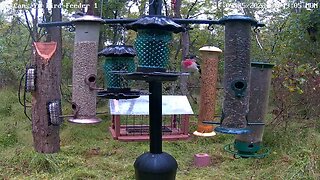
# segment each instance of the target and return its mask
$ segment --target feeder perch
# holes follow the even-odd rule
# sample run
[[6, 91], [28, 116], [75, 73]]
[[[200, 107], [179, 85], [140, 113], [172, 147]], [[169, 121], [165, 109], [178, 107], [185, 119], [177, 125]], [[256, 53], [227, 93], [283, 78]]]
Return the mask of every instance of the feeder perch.
[[52, 101], [48, 103], [48, 107], [46, 108], [48, 108], [49, 118], [49, 124], [55, 125], [59, 125], [63, 123], [63, 118], [61, 117], [62, 115], [61, 105], [61, 101], [59, 100], [54, 100], [56, 101]]
[[72, 85], [72, 98], [73, 106], [72, 106], [75, 116], [68, 121], [68, 122], [89, 124], [102, 122], [96, 116], [96, 92], [99, 88], [95, 87], [96, 82], [98, 49], [99, 37], [100, 25], [103, 21], [102, 19], [97, 17], [85, 15], [72, 21], [76, 28], [75, 35], [74, 51]]
[[170, 50], [169, 45], [172, 39], [172, 32], [177, 33], [183, 31], [183, 27], [176, 23], [169, 18], [164, 16], [144, 16], [136, 21], [127, 25], [127, 29], [131, 29], [138, 32], [137, 37], [135, 43], [135, 47], [137, 54], [139, 60], [137, 70], [139, 72], [165, 72], [168, 65], [169, 59]]
[[[149, 96], [143, 95], [136, 99], [130, 99], [110, 100], [110, 112], [112, 116], [112, 124], [109, 128], [113, 138], [120, 141], [149, 141], [149, 112], [148, 108], [149, 100]], [[164, 95], [162, 98], [162, 125], [161, 129], [162, 135], [162, 139], [168, 141], [181, 140], [185, 140], [189, 138], [188, 127], [189, 129], [189, 116], [193, 114], [192, 109], [186, 96], [181, 96]]]
[[224, 95], [223, 110], [220, 125], [214, 129], [217, 132], [229, 134], [242, 134], [249, 133], [249, 129], [247, 127], [247, 120], [246, 118], [249, 110], [250, 80], [250, 58], [251, 36], [250, 38], [251, 30], [251, 26], [257, 26], [257, 21], [250, 17], [239, 15], [233, 15], [222, 18], [219, 22], [225, 26], [225, 32], [224, 73]]
[[32, 66], [28, 67], [26, 69], [25, 87], [25, 91], [28, 92], [32, 92], [36, 90], [36, 68]]
[[200, 104], [199, 117], [198, 121], [197, 130], [193, 134], [197, 136], [203, 136], [207, 137], [217, 135], [213, 130], [213, 125], [203, 124], [202, 121], [206, 120], [211, 119], [215, 112], [216, 96], [218, 68], [218, 61], [219, 63], [218, 55], [223, 51], [217, 47], [211, 46], [206, 46], [199, 49], [201, 58], [202, 59], [201, 66], [201, 81], [200, 100]]
[[[105, 83], [107, 90], [97, 92], [99, 97], [106, 97], [111, 99], [134, 98], [139, 97], [140, 93], [139, 91], [132, 91], [130, 87], [132, 81], [128, 80], [125, 80], [123, 76], [122, 77], [120, 73], [131, 73], [135, 71], [135, 66], [134, 59], [136, 52], [132, 46], [122, 45], [111, 45], [113, 46], [108, 46], [100, 52], [99, 51], [99, 56], [104, 56], [105, 58], [104, 68], [105, 78]], [[114, 73], [118, 71], [119, 73]]]
[[[264, 124], [267, 112], [269, 93], [271, 81], [273, 64], [258, 62], [252, 62], [251, 65], [250, 95], [250, 100], [248, 116], [247, 115], [248, 120], [252, 122]], [[234, 144], [234, 149], [236, 150], [236, 154], [242, 157], [246, 157], [246, 155], [250, 157], [260, 157], [261, 153], [257, 153], [262, 149], [262, 139], [263, 135], [264, 125], [251, 125], [249, 123], [248, 127], [251, 132], [250, 134], [237, 135]], [[265, 149], [261, 151], [266, 151]]]

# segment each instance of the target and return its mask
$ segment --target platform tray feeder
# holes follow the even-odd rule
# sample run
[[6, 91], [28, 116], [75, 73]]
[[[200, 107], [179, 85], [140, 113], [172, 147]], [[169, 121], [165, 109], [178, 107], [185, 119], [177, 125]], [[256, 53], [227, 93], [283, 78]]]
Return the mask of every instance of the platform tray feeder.
[[[143, 107], [148, 106], [149, 102], [149, 96], [143, 95], [136, 99], [121, 100], [109, 100], [109, 106], [110, 112], [112, 116], [112, 125], [108, 128], [112, 136], [115, 140], [124, 141], [149, 141], [149, 130], [150, 126], [148, 122], [149, 116], [149, 110]], [[166, 141], [186, 140], [190, 137], [189, 130], [189, 116], [194, 114], [193, 113], [191, 106], [186, 96], [167, 95], [163, 95], [162, 98], [162, 133], [162, 139]]]
[[[170, 51], [169, 44], [172, 39], [172, 34], [173, 32], [177, 33], [183, 31], [183, 27], [176, 23], [169, 18], [164, 16], [157, 16], [153, 15], [151, 16], [145, 16], [132, 23], [126, 25], [127, 29], [131, 29], [137, 31], [137, 37], [135, 43], [135, 48], [137, 52], [138, 60], [138, 65], [136, 72], [124, 75], [125, 78], [147, 81], [149, 84], [149, 129], [150, 151], [139, 156], [134, 163], [135, 171], [135, 176], [137, 180], [159, 179], [174, 180], [175, 178], [178, 165], [175, 159], [170, 155], [162, 151], [162, 136], [163, 132], [162, 117], [162, 81], [175, 81], [181, 73], [166, 73], [169, 60], [169, 55]], [[156, 9], [151, 9], [151, 12]]]
[[130, 89], [130, 87], [132, 84], [131, 80], [127, 80], [122, 77], [119, 73], [131, 73], [135, 71], [135, 66], [134, 57], [136, 56], [136, 52], [133, 46], [125, 45], [111, 45], [103, 49], [98, 55], [105, 57], [105, 62], [103, 67], [105, 76], [105, 85], [107, 88], [106, 90], [102, 90], [97, 93], [97, 96], [100, 97], [110, 99], [127, 99], [138, 98], [140, 95], [140, 91]]

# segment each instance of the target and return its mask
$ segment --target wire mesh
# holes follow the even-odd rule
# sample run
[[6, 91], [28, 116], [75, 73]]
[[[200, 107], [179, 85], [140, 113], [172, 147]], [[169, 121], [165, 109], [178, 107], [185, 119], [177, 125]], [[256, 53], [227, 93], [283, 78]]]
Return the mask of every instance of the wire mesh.
[[105, 74], [105, 83], [108, 88], [129, 88], [131, 84], [131, 81], [127, 80], [125, 80], [122, 76], [118, 74], [112, 73], [112, 71], [120, 71], [131, 72], [135, 71], [134, 57], [107, 57], [105, 60], [104, 68]]
[[139, 29], [137, 38], [135, 42], [135, 46], [137, 53], [138, 58], [139, 56], [139, 67], [154, 68], [166, 68], [168, 65], [170, 49], [168, 45], [172, 39], [172, 33], [167, 31], [159, 30], [149, 29], [147, 30], [140, 30]]

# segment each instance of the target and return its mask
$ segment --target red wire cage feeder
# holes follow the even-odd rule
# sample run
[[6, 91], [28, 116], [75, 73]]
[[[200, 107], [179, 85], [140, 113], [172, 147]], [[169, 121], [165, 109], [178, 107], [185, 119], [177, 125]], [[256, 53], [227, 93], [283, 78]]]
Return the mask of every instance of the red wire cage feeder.
[[[112, 99], [109, 101], [109, 105], [110, 111], [112, 118], [112, 123], [109, 129], [112, 135], [113, 139], [121, 141], [149, 141], [149, 111], [148, 107], [149, 101], [149, 96], [141, 96], [136, 99], [119, 99], [121, 100]], [[189, 116], [194, 114], [189, 102], [186, 96], [166, 95], [162, 95], [162, 139], [168, 141], [181, 140], [185, 140], [190, 137], [189, 130]]]

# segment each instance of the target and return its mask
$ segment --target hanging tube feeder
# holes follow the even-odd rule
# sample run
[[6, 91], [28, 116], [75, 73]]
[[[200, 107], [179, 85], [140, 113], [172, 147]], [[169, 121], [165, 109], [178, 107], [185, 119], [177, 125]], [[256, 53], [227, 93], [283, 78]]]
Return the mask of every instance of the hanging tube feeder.
[[73, 123], [89, 124], [98, 123], [102, 121], [96, 117], [96, 92], [97, 88], [95, 86], [96, 82], [98, 49], [99, 38], [100, 24], [104, 20], [96, 17], [87, 15], [80, 18], [75, 19], [73, 22], [76, 28], [75, 36], [74, 51], [73, 67], [72, 94], [72, 106], [74, 117], [68, 120]]
[[[273, 64], [268, 63], [256, 62], [251, 62], [251, 70], [250, 93], [250, 100], [248, 116], [247, 117], [249, 121], [254, 121], [262, 125], [249, 125], [248, 127], [251, 132], [250, 134], [237, 135], [234, 144], [234, 151], [231, 152], [237, 156], [244, 157], [251, 157], [260, 158], [264, 157], [268, 154], [269, 150], [267, 148], [263, 148], [262, 143], [263, 133], [265, 120], [267, 112], [269, 93], [271, 81]], [[224, 147], [228, 149], [228, 146]]]
[[224, 58], [225, 62], [224, 67], [224, 94], [223, 110], [220, 125], [214, 129], [217, 132], [229, 134], [242, 134], [249, 133], [249, 129], [247, 127], [247, 114], [249, 109], [250, 69], [250, 44], [251, 39], [250, 35], [251, 31], [251, 26], [257, 26], [257, 21], [250, 17], [239, 15], [233, 15], [222, 18], [219, 22], [225, 26], [225, 49]]
[[201, 122], [212, 118], [215, 113], [216, 93], [216, 87], [218, 71], [218, 61], [219, 63], [218, 55], [223, 51], [217, 47], [211, 46], [206, 46], [199, 49], [202, 61], [201, 66], [201, 79], [200, 102], [200, 109], [198, 122], [197, 129], [193, 134], [199, 136], [213, 136], [216, 134], [213, 130], [213, 125], [204, 124]]
[[105, 97], [111, 99], [125, 99], [136, 98], [140, 96], [140, 91], [132, 91], [130, 87], [132, 83], [131, 80], [125, 80], [124, 77], [115, 72], [127, 73], [131, 73], [135, 71], [135, 67], [134, 58], [136, 56], [136, 52], [132, 46], [124, 45], [111, 45], [113, 46], [108, 46], [100, 52], [99, 51], [99, 56], [104, 56], [105, 58], [104, 68], [105, 80], [105, 85], [107, 88], [107, 90], [99, 91], [98, 94], [99, 97]]

